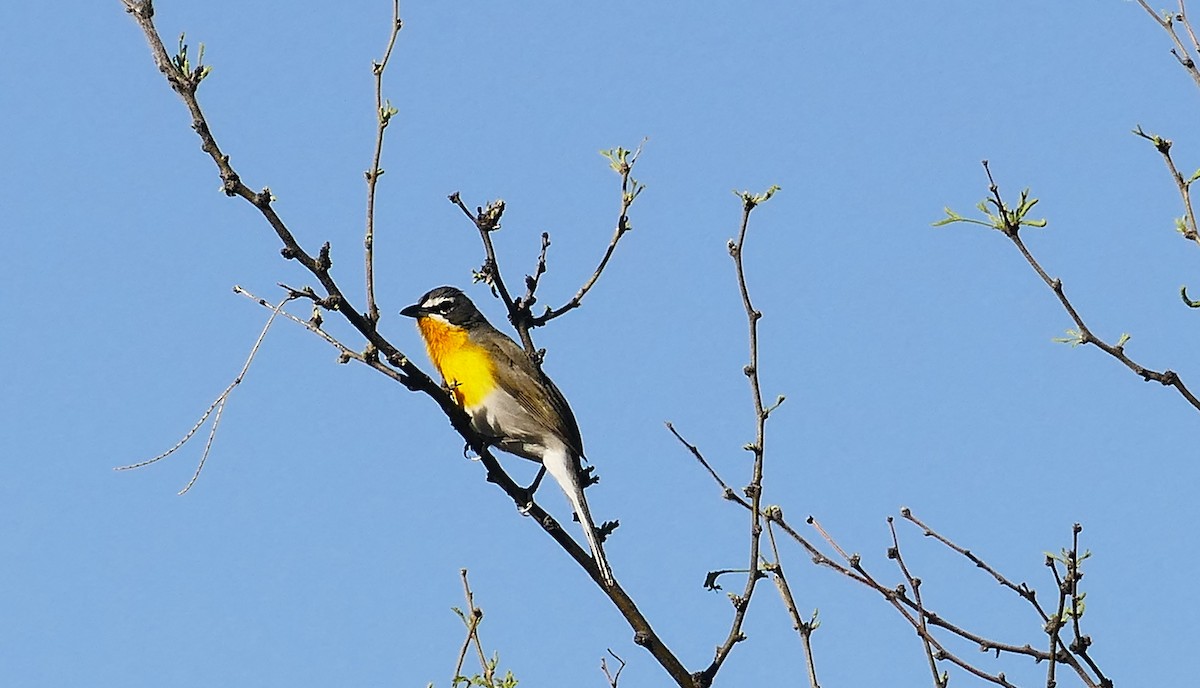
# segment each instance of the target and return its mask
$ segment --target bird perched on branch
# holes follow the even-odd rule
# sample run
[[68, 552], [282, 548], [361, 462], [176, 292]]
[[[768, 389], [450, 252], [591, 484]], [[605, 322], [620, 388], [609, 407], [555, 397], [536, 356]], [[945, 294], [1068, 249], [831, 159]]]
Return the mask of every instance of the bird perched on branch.
[[444, 285], [425, 294], [417, 303], [402, 310], [401, 315], [415, 318], [429, 355], [458, 405], [470, 416], [472, 428], [501, 450], [541, 463], [564, 491], [581, 523], [602, 580], [610, 586], [614, 580], [584, 494], [582, 438], [574, 416], [564, 396], [518, 344], [490, 324], [462, 290]]

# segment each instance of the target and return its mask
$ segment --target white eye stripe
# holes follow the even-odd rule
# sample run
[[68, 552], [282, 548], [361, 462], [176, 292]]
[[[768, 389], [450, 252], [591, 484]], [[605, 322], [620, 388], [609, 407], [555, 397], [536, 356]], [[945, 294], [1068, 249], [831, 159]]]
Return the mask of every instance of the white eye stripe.
[[452, 297], [439, 297], [437, 298], [426, 301], [423, 307], [427, 309], [436, 309], [444, 304], [454, 301]]

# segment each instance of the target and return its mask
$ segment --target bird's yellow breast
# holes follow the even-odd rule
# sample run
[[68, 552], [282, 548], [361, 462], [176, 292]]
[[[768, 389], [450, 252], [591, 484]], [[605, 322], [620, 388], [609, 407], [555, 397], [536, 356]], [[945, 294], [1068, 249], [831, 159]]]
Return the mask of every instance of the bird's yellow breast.
[[429, 356], [451, 390], [458, 404], [464, 408], [470, 409], [480, 404], [496, 385], [494, 364], [484, 349], [471, 341], [466, 330], [429, 317], [418, 318], [417, 324], [424, 340]]

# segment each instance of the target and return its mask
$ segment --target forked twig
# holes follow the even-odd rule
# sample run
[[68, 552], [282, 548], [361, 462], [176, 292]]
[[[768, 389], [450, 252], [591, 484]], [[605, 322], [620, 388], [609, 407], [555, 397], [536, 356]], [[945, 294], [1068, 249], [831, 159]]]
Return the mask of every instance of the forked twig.
[[894, 559], [908, 584], [912, 589], [917, 612], [918, 634], [921, 639], [929, 668], [932, 674], [935, 688], [946, 688], [948, 681], [948, 675], [939, 673], [935, 654], [927, 625], [927, 618], [928, 614], [923, 603], [920, 590], [921, 580], [911, 574], [903, 558], [893, 517], [889, 516], [887, 520], [893, 543], [892, 547], [888, 551], [888, 557]]
[[1170, 37], [1174, 45], [1171, 52], [1193, 79], [1197, 86], [1200, 87], [1200, 69], [1197, 65], [1196, 58], [1180, 38], [1174, 27], [1175, 21], [1180, 21], [1185, 27], [1194, 44], [1200, 53], [1200, 45], [1196, 41], [1196, 37], [1186, 16], [1185, 4], [1183, 0], [1179, 1], [1179, 11], [1176, 15], [1165, 11], [1161, 16], [1144, 0], [1137, 0], [1138, 3]]
[[[495, 672], [497, 668], [497, 662], [488, 660], [479, 637], [479, 629], [484, 616], [483, 611], [474, 604], [473, 594], [469, 585], [467, 568], [460, 571], [466, 602], [466, 612], [454, 607], [453, 610], [463, 622], [467, 629], [467, 633], [460, 648], [450, 686], [457, 686], [461, 684], [491, 686], [495, 685]], [[482, 683], [476, 683], [462, 675], [462, 668], [467, 654], [472, 647], [475, 649], [481, 672], [477, 678]]]
[[279, 302], [273, 309], [239, 373], [224, 391], [210, 405], [191, 429], [173, 446], [164, 452], [150, 459], [137, 463], [115, 467], [114, 470], [120, 471], [136, 469], [150, 465], [168, 457], [184, 446], [195, 434], [215, 409], [215, 415], [199, 462], [190, 480], [177, 494], [182, 495], [187, 493], [197, 481], [209, 455], [228, 399], [233, 390], [242, 382], [276, 316], [280, 313], [284, 305], [295, 297], [289, 296]]
[[610, 688], [618, 688], [618, 684], [621, 674], [626, 666], [626, 662], [614, 652], [608, 648], [607, 653], [620, 664], [615, 672], [611, 671], [605, 658], [601, 658], [601, 669], [605, 676]]
[[632, 151], [619, 147], [603, 153], [610, 162], [611, 168], [621, 176], [621, 197], [619, 213], [612, 237], [599, 263], [591, 275], [568, 302], [557, 308], [548, 308], [542, 315], [532, 318], [530, 323], [531, 327], [543, 326], [552, 319], [559, 317], [581, 305], [583, 299], [596, 283], [607, 266], [622, 237], [632, 229], [628, 214], [633, 203], [645, 188], [644, 184], [633, 178], [631, 174], [647, 140], [644, 140]]
[[774, 561], [765, 564], [764, 568], [774, 581], [786, 610], [793, 623], [793, 627], [798, 633], [801, 639], [810, 688], [820, 688], [815, 669], [815, 656], [812, 649], [811, 638], [813, 633], [820, 624], [815, 610], [810, 620], [803, 619], [798, 611], [798, 607], [784, 572], [774, 532], [772, 514], [778, 507], [768, 507], [766, 511], [766, 530]]

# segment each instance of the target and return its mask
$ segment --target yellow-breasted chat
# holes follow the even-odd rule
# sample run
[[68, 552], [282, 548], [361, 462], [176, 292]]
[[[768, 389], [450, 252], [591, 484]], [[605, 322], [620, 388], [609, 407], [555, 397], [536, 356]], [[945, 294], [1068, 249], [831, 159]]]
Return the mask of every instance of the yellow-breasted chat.
[[565, 397], [516, 342], [492, 326], [462, 290], [444, 285], [428, 292], [417, 303], [402, 310], [400, 314], [415, 318], [429, 356], [454, 398], [471, 419], [473, 429], [501, 450], [541, 463], [563, 490], [581, 523], [602, 579], [609, 585], [614, 580], [584, 494], [581, 462], [584, 458], [579, 428]]

